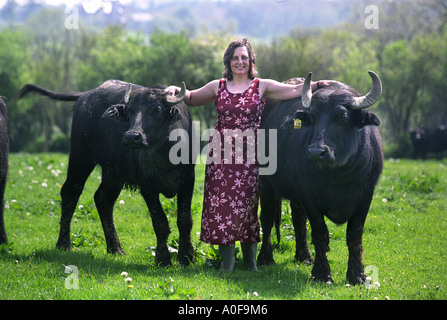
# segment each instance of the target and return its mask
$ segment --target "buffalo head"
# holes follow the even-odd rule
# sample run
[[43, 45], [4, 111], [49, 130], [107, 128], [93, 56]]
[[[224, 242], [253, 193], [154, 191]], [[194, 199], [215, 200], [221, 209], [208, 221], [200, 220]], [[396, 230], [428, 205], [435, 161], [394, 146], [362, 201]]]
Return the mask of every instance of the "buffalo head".
[[304, 108], [295, 112], [294, 119], [300, 119], [304, 130], [306, 130], [307, 152], [309, 160], [332, 166], [341, 166], [346, 164], [359, 149], [364, 147], [359, 144], [359, 136], [366, 126], [377, 126], [381, 124], [378, 117], [366, 109], [378, 100], [382, 92], [382, 85], [379, 77], [374, 72], [369, 71], [372, 82], [372, 88], [367, 95], [361, 96], [348, 86], [340, 83], [336, 83], [320, 89], [313, 94], [310, 87], [311, 73], [308, 74], [303, 85], [302, 94], [302, 103]]
[[184, 98], [186, 89], [184, 82], [180, 92], [175, 96], [164, 93], [163, 89], [154, 87], [133, 89], [129, 82], [124, 97], [124, 104], [116, 104], [111, 106], [103, 113], [103, 117], [118, 120], [130, 124], [129, 130], [124, 133], [122, 141], [124, 145], [134, 148], [149, 147], [153, 147], [165, 141], [169, 134], [169, 126], [178, 119], [179, 110], [175, 105], [181, 103]]

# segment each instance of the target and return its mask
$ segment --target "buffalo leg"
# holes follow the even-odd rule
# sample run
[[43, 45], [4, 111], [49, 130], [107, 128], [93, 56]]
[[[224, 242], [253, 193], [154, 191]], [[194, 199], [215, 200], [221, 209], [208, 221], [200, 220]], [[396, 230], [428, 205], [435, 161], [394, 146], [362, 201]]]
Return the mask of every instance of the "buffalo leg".
[[309, 250], [307, 239], [307, 218], [304, 207], [300, 204], [291, 201], [292, 217], [293, 225], [295, 230], [296, 246], [296, 250], [295, 259], [308, 265], [312, 264], [313, 260]]
[[67, 178], [61, 189], [61, 209], [60, 232], [56, 247], [60, 249], [69, 251], [71, 249], [70, 232], [71, 221], [79, 198], [82, 193], [86, 180], [96, 165], [92, 162], [85, 163], [84, 159], [73, 158], [71, 155], [70, 158], [67, 174]]
[[[271, 242], [271, 232], [274, 224], [275, 218], [279, 215], [280, 220], [281, 208], [281, 199], [276, 197], [275, 192], [267, 182], [263, 182], [265, 183], [261, 183], [260, 189], [260, 193], [261, 213], [260, 218], [263, 235], [261, 248], [257, 260], [259, 265], [266, 265], [275, 263], [273, 256], [273, 250]], [[279, 235], [276, 236], [279, 238]]]
[[103, 180], [100, 185], [94, 196], [96, 206], [99, 214], [103, 229], [106, 241], [107, 249], [107, 253], [125, 254], [121, 246], [115, 227], [113, 220], [113, 212], [114, 204], [119, 195], [123, 185], [118, 183], [111, 182], [107, 175], [103, 175]]
[[349, 256], [347, 273], [346, 277], [349, 283], [353, 284], [357, 284], [365, 282], [366, 276], [364, 273], [364, 267], [362, 261], [363, 246], [362, 245], [362, 238], [364, 225], [369, 208], [371, 200], [370, 198], [369, 201], [365, 201], [364, 207], [359, 210], [359, 214], [352, 217], [348, 220], [346, 235], [346, 239], [349, 252]]
[[324, 220], [324, 216], [320, 214], [312, 219], [310, 214], [309, 218], [312, 230], [312, 241], [315, 247], [315, 261], [314, 266], [312, 270], [312, 275], [313, 279], [325, 282], [334, 282], [331, 276], [331, 272], [328, 260], [326, 254], [329, 250], [329, 233], [326, 225]]
[[184, 181], [180, 187], [177, 197], [178, 216], [177, 217], [177, 225], [179, 232], [179, 246], [178, 259], [181, 264], [187, 266], [192, 262], [194, 262], [194, 250], [191, 241], [191, 233], [193, 222], [191, 214], [191, 203], [193, 194], [195, 173], [193, 168], [190, 173], [187, 174]]
[[155, 260], [156, 264], [165, 267], [171, 266], [171, 262], [170, 255], [167, 245], [167, 240], [170, 233], [169, 223], [161, 205], [159, 199], [159, 194], [154, 191], [142, 190], [141, 193], [147, 204], [152, 221], [153, 226], [157, 239], [156, 255]]
[[0, 184], [0, 244], [7, 244], [8, 240], [4, 224], [4, 194], [6, 182], [6, 177], [5, 179], [1, 179]]

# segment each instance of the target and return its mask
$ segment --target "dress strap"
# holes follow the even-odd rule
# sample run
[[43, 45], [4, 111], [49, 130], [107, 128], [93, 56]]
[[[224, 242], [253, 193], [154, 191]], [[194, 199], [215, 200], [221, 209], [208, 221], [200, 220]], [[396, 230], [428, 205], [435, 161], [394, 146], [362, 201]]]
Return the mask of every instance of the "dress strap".
[[255, 78], [253, 82], [253, 86], [254, 92], [255, 92], [259, 94], [259, 88], [260, 80], [259, 78]]
[[226, 82], [226, 80], [227, 79], [224, 78], [220, 79], [219, 84], [219, 88], [217, 89], [219, 89], [223, 88]]

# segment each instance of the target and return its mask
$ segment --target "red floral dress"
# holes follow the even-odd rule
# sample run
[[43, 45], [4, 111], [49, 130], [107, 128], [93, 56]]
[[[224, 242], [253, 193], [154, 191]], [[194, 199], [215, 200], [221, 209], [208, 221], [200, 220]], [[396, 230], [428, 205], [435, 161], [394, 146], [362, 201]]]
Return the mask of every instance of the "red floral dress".
[[233, 94], [228, 91], [226, 79], [221, 79], [215, 103], [218, 116], [216, 125], [210, 139], [205, 176], [203, 209], [200, 239], [206, 243], [220, 245], [234, 245], [236, 240], [246, 243], [256, 243], [260, 241], [260, 230], [257, 213], [258, 209], [259, 167], [256, 155], [256, 136], [261, 114], [264, 107], [264, 101], [260, 99], [259, 88], [259, 79], [255, 79], [250, 87], [242, 93]]

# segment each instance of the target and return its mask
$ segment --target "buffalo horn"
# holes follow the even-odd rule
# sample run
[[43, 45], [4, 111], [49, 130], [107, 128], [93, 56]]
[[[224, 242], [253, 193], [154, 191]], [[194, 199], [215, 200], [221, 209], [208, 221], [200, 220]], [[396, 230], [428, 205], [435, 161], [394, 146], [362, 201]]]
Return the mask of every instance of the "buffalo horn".
[[352, 108], [358, 110], [366, 108], [372, 105], [377, 102], [377, 101], [380, 97], [382, 93], [382, 84], [380, 79], [378, 75], [372, 71], [368, 72], [372, 80], [372, 87], [368, 94], [365, 96], [360, 97], [356, 97], [354, 98], [355, 102]]
[[124, 98], [124, 101], [126, 105], [129, 102], [130, 96], [132, 89], [132, 84], [130, 83], [128, 83]]
[[170, 95], [166, 95], [165, 98], [164, 98], [167, 105], [174, 105], [179, 103], [182, 102], [185, 96], [186, 88], [186, 86], [184, 82], [182, 82], [182, 85], [181, 90], [178, 94], [174, 96]]
[[311, 81], [312, 72], [309, 72], [307, 75], [303, 84], [302, 91], [302, 102], [303, 106], [307, 109], [310, 108], [312, 96]]

